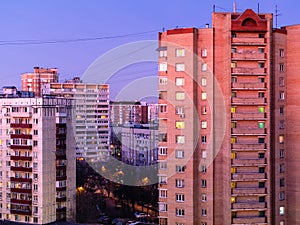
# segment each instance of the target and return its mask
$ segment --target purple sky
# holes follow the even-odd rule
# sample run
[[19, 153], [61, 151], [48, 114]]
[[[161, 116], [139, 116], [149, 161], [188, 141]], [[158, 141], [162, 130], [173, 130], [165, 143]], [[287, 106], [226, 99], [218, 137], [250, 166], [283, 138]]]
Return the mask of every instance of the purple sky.
[[[35, 0], [18, 1], [14, 0], [2, 0], [0, 4], [0, 62], [1, 67], [0, 76], [0, 86], [7, 85], [15, 85], [20, 88], [20, 73], [32, 71], [34, 66], [47, 67], [58, 67], [60, 74], [60, 79], [62, 80], [76, 76], [81, 76], [91, 63], [106, 52], [120, 45], [141, 40], [157, 40], [157, 34], [162, 28], [171, 29], [177, 27], [204, 27], [206, 23], [211, 23], [212, 5], [216, 4], [216, 11], [232, 11], [233, 1], [226, 0], [222, 1], [178, 0], [132, 0], [128, 1], [120, 0]], [[296, 1], [272, 0], [251, 1], [239, 0], [236, 7], [239, 11], [248, 8], [252, 8], [256, 11], [258, 2], [260, 2], [260, 12], [267, 12], [274, 13], [276, 3], [281, 14], [278, 18], [278, 25], [281, 26], [300, 23], [300, 15], [299, 10], [300, 2]], [[27, 40], [60, 40], [95, 37], [126, 35], [147, 31], [154, 31], [148, 34], [105, 40], [99, 40], [84, 42], [31, 45], [9, 45], [4, 41]], [[155, 63], [145, 65], [139, 65], [135, 68], [124, 69], [118, 74], [123, 77], [111, 80], [112, 97], [118, 88], [123, 85], [122, 79], [126, 81], [142, 76], [156, 75]]]

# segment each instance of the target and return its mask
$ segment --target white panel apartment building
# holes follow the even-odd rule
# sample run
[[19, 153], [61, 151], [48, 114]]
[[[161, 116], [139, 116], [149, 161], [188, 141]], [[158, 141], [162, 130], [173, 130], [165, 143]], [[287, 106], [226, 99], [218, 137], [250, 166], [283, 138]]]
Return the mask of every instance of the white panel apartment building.
[[72, 221], [75, 217], [75, 208], [76, 168], [74, 138], [71, 123], [71, 105], [69, 101], [61, 99], [31, 98], [11, 97], [7, 98], [3, 96], [0, 99], [0, 120], [1, 124], [0, 135], [0, 216], [1, 220], [38, 224], [44, 224], [60, 220]]

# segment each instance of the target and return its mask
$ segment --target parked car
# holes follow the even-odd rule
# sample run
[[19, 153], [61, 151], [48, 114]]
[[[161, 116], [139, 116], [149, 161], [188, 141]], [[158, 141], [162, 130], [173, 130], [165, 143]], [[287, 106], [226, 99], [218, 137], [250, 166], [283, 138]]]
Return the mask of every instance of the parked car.
[[150, 217], [150, 215], [143, 212], [135, 212], [134, 215], [135, 218], [141, 218]]
[[102, 216], [96, 221], [103, 224], [109, 224], [111, 221], [110, 217], [108, 216]]

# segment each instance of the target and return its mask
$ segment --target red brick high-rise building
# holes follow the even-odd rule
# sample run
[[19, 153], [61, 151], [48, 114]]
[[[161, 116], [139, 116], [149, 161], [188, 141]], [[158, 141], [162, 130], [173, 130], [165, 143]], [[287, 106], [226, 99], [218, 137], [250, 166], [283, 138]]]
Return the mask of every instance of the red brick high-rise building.
[[300, 103], [297, 91], [300, 86], [299, 72], [300, 44], [298, 40], [300, 33], [300, 25], [290, 26], [279, 29], [273, 28], [273, 14], [255, 13], [251, 8], [241, 13], [214, 12], [212, 18], [212, 27], [200, 28], [188, 28], [168, 30], [159, 34], [159, 161], [159, 219], [161, 225], [168, 224], [224, 225], [235, 224], [274, 224], [279, 225], [300, 224], [299, 202], [300, 198], [300, 181], [297, 177], [300, 158], [300, 147], [299, 120], [296, 113], [300, 110]]

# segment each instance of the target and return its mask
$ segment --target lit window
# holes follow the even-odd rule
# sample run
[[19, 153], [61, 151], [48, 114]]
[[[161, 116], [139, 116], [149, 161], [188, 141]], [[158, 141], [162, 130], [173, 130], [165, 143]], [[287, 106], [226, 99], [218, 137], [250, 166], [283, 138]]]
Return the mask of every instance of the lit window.
[[231, 113], [235, 113], [236, 111], [236, 107], [231, 107]]
[[201, 121], [201, 127], [202, 129], [206, 129], [207, 127], [207, 121]]
[[280, 215], [284, 215], [285, 213], [285, 209], [282, 205], [279, 209], [279, 213]]
[[201, 71], [207, 71], [207, 64], [206, 63], [202, 63], [201, 66]]
[[231, 62], [231, 68], [236, 68], [237, 67], [237, 63], [235, 62]]
[[183, 86], [184, 84], [184, 78], [176, 78], [175, 80], [176, 86]]
[[180, 72], [181, 71], [185, 71], [185, 64], [181, 63], [179, 63], [175, 65], [175, 67], [176, 71]]
[[201, 54], [202, 57], [207, 57], [207, 49], [203, 48], [205, 49], [202, 49]]
[[176, 150], [175, 155], [176, 158], [184, 158], [184, 151], [182, 150]]
[[201, 84], [202, 86], [206, 86], [207, 84], [207, 78], [206, 77], [202, 77], [201, 80]]
[[162, 85], [166, 85], [168, 80], [168, 78], [166, 77], [160, 77], [159, 80], [159, 84]]
[[167, 71], [167, 63], [159, 63], [159, 71], [163, 71], [161, 72], [166, 71]]
[[176, 143], [182, 144], [185, 143], [185, 136], [181, 135], [177, 135], [176, 138]]
[[258, 122], [258, 128], [264, 128], [265, 127], [265, 123], [263, 122]]
[[181, 57], [185, 56], [185, 49], [181, 48], [177, 49], [176, 50], [176, 57]]
[[176, 129], [184, 129], [185, 127], [185, 123], [182, 121], [176, 121]]
[[280, 224], [278, 225], [285, 225], [284, 221], [280, 221]]
[[265, 112], [265, 108], [263, 107], [258, 107], [258, 112], [260, 113], [264, 113]]
[[284, 135], [279, 135], [279, 143], [284, 143]]
[[206, 92], [202, 92], [201, 97], [202, 100], [206, 100], [207, 98], [207, 93]]
[[185, 98], [185, 93], [183, 92], [176, 92], [176, 97], [175, 95], [176, 99], [177, 100], [184, 100]]
[[159, 50], [159, 56], [160, 58], [165, 57], [167, 57], [167, 50], [165, 49], [161, 50]]
[[207, 153], [204, 149], [202, 152], [202, 157], [204, 160], [207, 156]]

